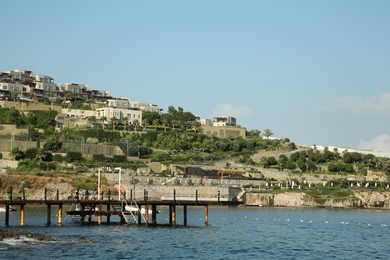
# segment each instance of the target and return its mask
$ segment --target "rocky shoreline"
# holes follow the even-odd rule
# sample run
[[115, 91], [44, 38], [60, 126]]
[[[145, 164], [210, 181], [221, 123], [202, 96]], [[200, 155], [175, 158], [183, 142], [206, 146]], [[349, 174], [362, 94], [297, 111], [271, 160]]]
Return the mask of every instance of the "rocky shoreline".
[[42, 234], [38, 234], [27, 232], [8, 231], [2, 230], [0, 228], [0, 241], [2, 241], [5, 239], [18, 239], [24, 237], [32, 239], [39, 241], [43, 241], [48, 242], [55, 241], [55, 239], [49, 236], [44, 235]]
[[278, 194], [264, 193], [247, 193], [244, 204], [246, 206], [273, 207], [286, 207], [319, 208], [353, 208], [376, 209], [385, 209], [390, 210], [390, 192], [378, 192], [368, 191], [366, 192], [354, 192], [350, 198], [337, 199], [333, 198], [315, 199], [308, 196], [302, 192], [287, 192]]

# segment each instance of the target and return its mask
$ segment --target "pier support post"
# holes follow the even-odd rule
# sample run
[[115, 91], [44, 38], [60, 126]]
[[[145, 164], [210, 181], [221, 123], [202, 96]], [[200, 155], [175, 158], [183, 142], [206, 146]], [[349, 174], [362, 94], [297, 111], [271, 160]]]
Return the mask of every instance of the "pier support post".
[[176, 226], [176, 205], [172, 205], [171, 208], [171, 225]]
[[24, 219], [25, 215], [24, 206], [23, 204], [21, 205], [20, 206], [20, 225], [23, 226], [24, 226]]
[[156, 218], [157, 214], [157, 206], [158, 205], [154, 204], [152, 206], [152, 224], [157, 224]]
[[185, 205], [183, 206], [184, 212], [183, 211], [184, 222], [184, 226], [187, 226], [187, 205]]
[[81, 219], [80, 217], [81, 224], [84, 224], [85, 222], [85, 204], [82, 203], [81, 206]]
[[139, 207], [138, 214], [138, 223], [139, 225], [142, 224], [141, 211]]
[[62, 225], [62, 219], [63, 205], [61, 204], [59, 204], [58, 213], [57, 218], [58, 216], [58, 225]]
[[148, 225], [149, 223], [149, 205], [147, 202], [145, 205], [145, 221], [146, 223], [144, 224]]
[[47, 225], [50, 225], [51, 223], [51, 205], [49, 204], [47, 204]]
[[102, 204], [99, 204], [98, 209], [98, 214], [97, 218], [98, 220], [98, 225], [101, 225], [102, 223], [102, 217], [101, 212], [102, 208]]
[[208, 225], [208, 221], [209, 223], [208, 218], [208, 204], [205, 205], [204, 214], [205, 225], [207, 228]]
[[9, 216], [10, 208], [9, 204], [6, 204], [5, 220], [5, 225], [8, 226], [9, 226]]
[[94, 205], [90, 205], [90, 206], [89, 210], [90, 208], [88, 215], [88, 222], [91, 223], [92, 221], [92, 211], [94, 211], [95, 210]]
[[174, 206], [170, 205], [169, 206], [169, 224], [172, 225], [172, 207]]

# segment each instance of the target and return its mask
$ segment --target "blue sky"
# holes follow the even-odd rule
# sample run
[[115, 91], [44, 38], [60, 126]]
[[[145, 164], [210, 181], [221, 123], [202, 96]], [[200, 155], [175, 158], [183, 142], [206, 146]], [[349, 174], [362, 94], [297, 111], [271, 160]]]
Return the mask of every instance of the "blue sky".
[[237, 117], [238, 122], [249, 129], [271, 129], [277, 137], [288, 137], [297, 143], [346, 146], [357, 148], [368, 148], [390, 152], [390, 0], [362, 1], [356, 0], [330, 1], [218, 1], [87, 1], [3, 1], [0, 22], [2, 26], [0, 70], [25, 69], [54, 77], [56, 83], [72, 82], [89, 84], [91, 88], [107, 90], [113, 95], [157, 104], [166, 110], [169, 105], [179, 106], [205, 118], [210, 118], [214, 115], [232, 115]]

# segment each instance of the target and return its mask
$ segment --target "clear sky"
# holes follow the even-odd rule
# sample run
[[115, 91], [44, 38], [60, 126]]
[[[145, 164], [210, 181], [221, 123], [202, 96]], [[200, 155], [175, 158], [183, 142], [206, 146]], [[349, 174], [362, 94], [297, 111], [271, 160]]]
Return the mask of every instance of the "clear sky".
[[108, 90], [112, 95], [157, 104], [166, 111], [169, 105], [179, 106], [206, 119], [216, 115], [231, 115], [237, 117], [238, 123], [249, 129], [271, 129], [276, 137], [287, 137], [296, 143], [345, 146], [356, 148], [370, 148], [390, 152], [390, 1], [382, 0], [272, 1], [231, 1], [227, 0], [165, 1], [101, 1], [95, 0], [39, 1], [10, 1], [2, 0], [0, 22], [2, 29], [0, 44], [0, 71], [15, 69], [27, 69], [39, 74], [52, 76], [56, 83], [72, 82], [89, 84], [92, 89]]

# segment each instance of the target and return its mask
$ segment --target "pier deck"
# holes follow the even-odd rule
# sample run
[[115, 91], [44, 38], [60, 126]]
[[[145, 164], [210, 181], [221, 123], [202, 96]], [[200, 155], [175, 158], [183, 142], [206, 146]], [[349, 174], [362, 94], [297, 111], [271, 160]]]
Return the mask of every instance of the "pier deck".
[[[78, 199], [80, 198], [62, 200], [57, 198], [55, 199], [31, 200], [23, 199], [12, 199], [12, 195], [9, 200], [0, 200], [0, 206], [5, 206], [5, 225], [9, 227], [10, 213], [10, 206], [19, 207], [20, 213], [20, 225], [24, 226], [25, 212], [25, 205], [46, 205], [47, 217], [47, 224], [51, 225], [51, 213], [52, 207], [58, 207], [57, 220], [57, 225], [62, 225], [63, 209], [63, 205], [78, 205], [77, 209], [67, 211], [66, 214], [70, 216], [77, 216], [82, 224], [88, 222], [92, 222], [92, 216], [96, 216], [98, 225], [103, 223], [102, 217], [106, 217], [106, 223], [110, 223], [112, 215], [121, 217], [121, 223], [153, 224], [157, 224], [156, 217], [158, 207], [165, 206], [169, 207], [169, 224], [175, 227], [177, 218], [176, 213], [176, 207], [183, 207], [184, 216], [184, 225], [187, 225], [187, 207], [204, 207], [204, 217], [205, 225], [208, 226], [208, 216], [209, 206], [216, 205], [236, 205], [239, 203], [232, 201], [222, 200], [218, 198], [209, 198], [189, 197], [177, 198], [175, 196], [167, 198], [148, 200], [146, 196], [143, 200], [111, 199], [110, 195], [107, 199]], [[126, 210], [126, 205], [136, 205], [138, 210]], [[145, 214], [141, 214], [141, 207], [145, 209]], [[128, 221], [127, 216], [130, 216], [133, 221]], [[149, 219], [149, 212], [151, 212], [151, 222]]]

